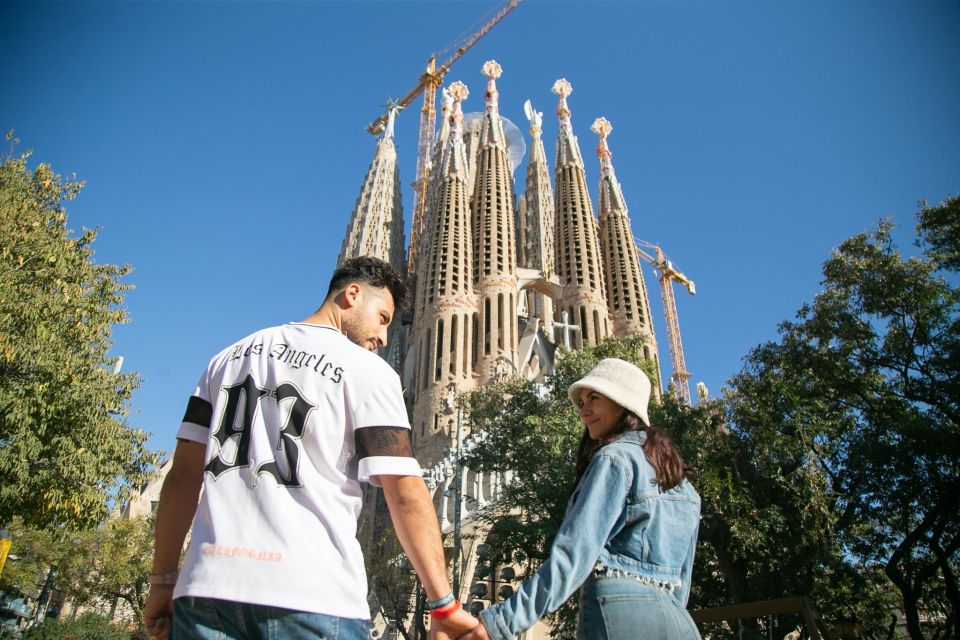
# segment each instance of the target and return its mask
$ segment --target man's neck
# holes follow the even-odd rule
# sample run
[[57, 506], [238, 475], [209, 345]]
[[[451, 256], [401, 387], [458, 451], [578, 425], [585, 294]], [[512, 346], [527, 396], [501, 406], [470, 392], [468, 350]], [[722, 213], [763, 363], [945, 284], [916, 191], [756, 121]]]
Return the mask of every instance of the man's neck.
[[343, 331], [340, 310], [336, 304], [325, 302], [322, 306], [305, 319], [303, 321], [304, 323], [325, 325], [334, 327], [342, 333]]

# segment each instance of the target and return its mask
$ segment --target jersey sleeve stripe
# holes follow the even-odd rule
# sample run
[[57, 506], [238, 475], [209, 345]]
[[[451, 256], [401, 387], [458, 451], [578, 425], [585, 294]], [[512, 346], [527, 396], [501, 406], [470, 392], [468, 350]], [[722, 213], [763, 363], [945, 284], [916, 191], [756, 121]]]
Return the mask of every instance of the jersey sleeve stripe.
[[188, 423], [209, 429], [211, 425], [213, 405], [208, 401], [196, 396], [191, 396], [188, 402], [186, 410], [183, 419], [183, 423]]
[[376, 476], [383, 475], [412, 476], [422, 476], [422, 471], [419, 464], [415, 458], [387, 456], [372, 456], [359, 460], [358, 479], [362, 482], [367, 482], [380, 487], [380, 483], [376, 480]]

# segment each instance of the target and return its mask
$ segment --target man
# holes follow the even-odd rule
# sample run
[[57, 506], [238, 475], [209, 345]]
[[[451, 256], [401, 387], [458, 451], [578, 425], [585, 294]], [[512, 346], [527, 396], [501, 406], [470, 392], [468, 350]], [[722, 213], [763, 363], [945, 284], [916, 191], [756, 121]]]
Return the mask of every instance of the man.
[[[406, 288], [389, 264], [372, 258], [355, 258], [335, 271], [322, 306], [304, 321], [258, 331], [214, 356], [188, 403], [170, 471], [164, 483], [157, 512], [151, 592], [144, 613], [148, 633], [158, 638], [202, 638], [296, 638], [367, 639], [369, 631], [366, 576], [355, 529], [361, 506], [361, 480], [381, 485], [398, 538], [422, 582], [434, 613], [432, 631], [437, 638], [458, 637], [477, 623], [452, 600], [435, 511], [411, 448], [410, 432], [398, 376], [374, 351], [387, 343], [387, 330], [396, 309], [406, 305]], [[192, 522], [192, 538], [181, 572], [177, 573], [179, 556]]]

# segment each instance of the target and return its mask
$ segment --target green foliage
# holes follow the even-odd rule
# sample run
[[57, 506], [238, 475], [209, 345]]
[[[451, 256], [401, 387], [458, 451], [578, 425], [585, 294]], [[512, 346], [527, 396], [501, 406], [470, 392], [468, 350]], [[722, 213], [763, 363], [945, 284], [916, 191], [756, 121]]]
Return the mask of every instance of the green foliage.
[[132, 636], [129, 630], [111, 622], [105, 617], [90, 613], [85, 613], [73, 619], [67, 619], [63, 620], [50, 618], [45, 619], [42, 623], [31, 629], [23, 636], [25, 640], [130, 640]]
[[[844, 584], [851, 596], [872, 588], [880, 600], [896, 587], [912, 638], [957, 634], [960, 599], [956, 578], [960, 534], [960, 290], [950, 284], [960, 266], [960, 200], [954, 197], [935, 207], [921, 206], [917, 229], [922, 257], [904, 257], [892, 241], [892, 223], [884, 219], [873, 234], [859, 234], [844, 241], [823, 266], [823, 290], [811, 305], [802, 306], [795, 321], [782, 324], [780, 340], [762, 345], [750, 352], [743, 372], [731, 380], [730, 417], [742, 434], [772, 433], [776, 460], [787, 450], [802, 467], [823, 476], [823, 501], [810, 505], [825, 516], [831, 535], [849, 562], [845, 572], [831, 572], [824, 578]], [[868, 611], [848, 611], [865, 619], [863, 624], [884, 625], [884, 616], [875, 605]]]
[[55, 567], [54, 585], [75, 607], [92, 606], [113, 611], [121, 601], [126, 604], [126, 622], [139, 626], [148, 593], [153, 547], [153, 524], [151, 519], [112, 517], [100, 527], [82, 530], [68, 530], [61, 528], [38, 529], [24, 526], [18, 518], [9, 527], [13, 544], [11, 552], [19, 558], [16, 562], [8, 562], [0, 576], [0, 589], [9, 593], [21, 593], [35, 597], [39, 594], [50, 568]]
[[158, 457], [145, 449], [146, 433], [127, 424], [125, 418], [130, 395], [139, 382], [137, 374], [111, 375], [113, 360], [108, 356], [112, 325], [128, 321], [122, 305], [123, 293], [131, 287], [119, 281], [131, 268], [97, 264], [92, 261], [95, 230], [83, 230], [78, 236], [66, 227], [67, 215], [62, 202], [73, 199], [84, 185], [73, 178], [64, 180], [43, 162], [31, 172], [27, 166], [28, 154], [6, 156], [0, 166], [0, 342], [0, 524], [19, 515], [25, 522], [40, 526], [53, 523], [80, 527], [102, 522], [119, 487], [139, 486]]

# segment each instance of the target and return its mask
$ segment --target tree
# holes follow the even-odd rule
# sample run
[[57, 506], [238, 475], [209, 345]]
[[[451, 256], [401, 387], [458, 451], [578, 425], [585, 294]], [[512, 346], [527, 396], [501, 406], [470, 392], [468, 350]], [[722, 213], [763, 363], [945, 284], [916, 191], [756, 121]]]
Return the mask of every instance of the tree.
[[111, 325], [128, 321], [122, 295], [130, 287], [119, 280], [131, 270], [128, 266], [100, 265], [93, 261], [94, 230], [84, 229], [78, 236], [66, 227], [67, 215], [63, 203], [76, 197], [83, 185], [74, 178], [64, 180], [43, 162], [31, 172], [27, 166], [28, 153], [16, 156], [9, 152], [0, 165], [0, 351], [0, 526], [16, 516], [33, 525], [90, 526], [103, 520], [120, 488], [139, 486], [158, 458], [144, 448], [147, 434], [126, 424], [128, 401], [140, 378], [134, 373], [111, 374]]
[[153, 524], [151, 519], [111, 517], [102, 526], [78, 531], [50, 527], [39, 529], [25, 526], [18, 518], [10, 526], [13, 542], [13, 553], [19, 558], [16, 562], [8, 563], [0, 577], [0, 589], [9, 593], [21, 593], [33, 597], [39, 593], [50, 572], [54, 568], [54, 585], [75, 608], [92, 607], [114, 619], [139, 626], [148, 593], [153, 549]]
[[[724, 399], [702, 402], [692, 409], [669, 397], [650, 411], [653, 423], [672, 434], [686, 463], [696, 471], [693, 482], [702, 500], [702, 515], [690, 607], [699, 609], [802, 595], [809, 596], [825, 619], [839, 629], [851, 620], [860, 621], [868, 638], [885, 632], [884, 604], [871, 579], [845, 557], [835, 535], [837, 515], [828, 499], [826, 475], [809, 460], [801, 438], [766, 424], [743, 424], [731, 422], [732, 408], [744, 400], [728, 392]], [[799, 621], [799, 616], [778, 616], [763, 620], [741, 620], [737, 637], [784, 637]], [[704, 630], [706, 635], [728, 638], [731, 630], [718, 625]]]
[[[651, 421], [672, 435], [685, 460], [695, 471], [694, 483], [703, 502], [701, 528], [689, 608], [704, 608], [797, 595], [810, 595], [832, 621], [839, 622], [857, 612], [856, 618], [873, 620], [881, 610], [872, 584], [846, 563], [833, 531], [834, 514], [825, 500], [823, 471], [805, 461], [802, 448], [795, 439], [771, 429], [738, 430], [729, 423], [728, 399], [703, 402], [692, 409], [667, 396], [651, 405]], [[565, 390], [603, 357], [619, 357], [649, 367], [642, 357], [642, 341], [610, 339], [582, 352], [563, 352], [544, 393], [530, 382], [516, 379], [473, 392], [464, 398], [471, 428], [487, 431], [487, 438], [475, 446], [467, 465], [488, 472], [512, 473], [512, 481], [502, 489], [498, 501], [479, 517], [490, 526], [485, 540], [491, 547], [495, 563], [519, 563], [527, 576], [540, 565], [561, 521], [573, 486], [575, 455], [583, 428]], [[577, 611], [574, 597], [549, 622], [555, 636], [571, 636]], [[755, 623], [747, 622], [741, 636], [783, 636], [796, 625], [797, 619], [777, 618], [762, 633]], [[731, 629], [718, 626], [709, 630], [713, 637], [732, 637]]]
[[805, 459], [823, 470], [828, 507], [835, 515], [834, 531], [845, 555], [875, 581], [880, 573], [897, 589], [911, 638], [958, 636], [960, 589], [956, 580], [960, 542], [960, 290], [955, 285], [960, 259], [960, 198], [953, 197], [932, 208], [921, 202], [917, 226], [919, 257], [903, 257], [892, 240], [893, 223], [883, 219], [875, 232], [847, 238], [824, 264], [823, 290], [810, 305], [801, 306], [795, 321], [782, 323], [779, 341], [763, 344], [749, 353], [744, 370], [731, 381], [731, 418], [741, 430], [767, 429], [795, 439]]

